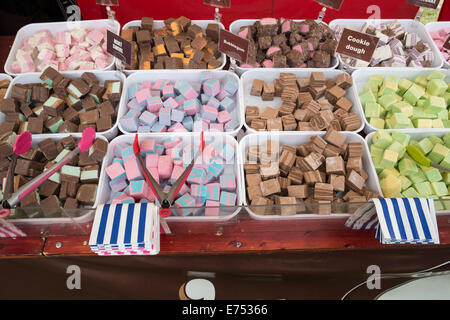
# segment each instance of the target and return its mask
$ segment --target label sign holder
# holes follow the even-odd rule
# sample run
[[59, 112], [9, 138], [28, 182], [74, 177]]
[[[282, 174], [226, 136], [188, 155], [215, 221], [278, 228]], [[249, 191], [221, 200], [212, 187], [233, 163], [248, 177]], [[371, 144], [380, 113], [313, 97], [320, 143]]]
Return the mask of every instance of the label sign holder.
[[[344, 28], [341, 38], [336, 49], [336, 53], [367, 62], [370, 62], [379, 41], [379, 38], [367, 34]], [[347, 64], [344, 65], [347, 66]]]
[[317, 20], [320, 22], [322, 22], [324, 17], [326, 13], [327, 7], [336, 10], [340, 10], [341, 6], [342, 6], [343, 0], [314, 0], [322, 5], [322, 8], [320, 12], [319, 13]]
[[106, 8], [108, 19], [115, 20], [116, 20], [115, 13], [116, 12], [109, 7], [112, 6], [119, 6], [119, 0], [96, 0], [96, 4], [101, 5], [106, 7]]
[[132, 52], [133, 48], [132, 43], [128, 41], [116, 34], [108, 30], [107, 31], [107, 52], [120, 60], [115, 64], [122, 73], [124, 67], [123, 63], [130, 65], [132, 62]]
[[446, 41], [444, 43], [443, 48], [450, 51], [450, 32], [447, 36]]
[[248, 55], [248, 49], [249, 43], [248, 39], [242, 38], [226, 30], [220, 28], [219, 39], [219, 51], [225, 54], [230, 57], [232, 61], [237, 60], [242, 63], [246, 63]]
[[406, 0], [407, 2], [407, 3], [424, 8], [436, 9], [439, 6], [440, 0]]

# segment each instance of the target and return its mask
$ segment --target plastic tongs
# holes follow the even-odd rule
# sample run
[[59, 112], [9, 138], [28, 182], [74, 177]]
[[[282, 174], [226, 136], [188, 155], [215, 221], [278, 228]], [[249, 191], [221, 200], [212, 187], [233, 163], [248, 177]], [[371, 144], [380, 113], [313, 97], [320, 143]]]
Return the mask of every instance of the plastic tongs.
[[190, 174], [198, 157], [202, 154], [205, 144], [203, 134], [201, 131], [201, 140], [199, 150], [192, 160], [190, 164], [172, 186], [169, 191], [170, 192], [165, 193], [162, 188], [158, 183], [152, 176], [146, 168], [140, 153], [140, 148], [138, 139], [138, 135], [136, 133], [133, 147], [136, 158], [139, 166], [142, 171], [145, 178], [150, 187], [154, 194], [157, 198], [161, 206], [159, 213], [162, 218], [169, 217], [172, 213], [171, 209], [176, 196], [186, 181]]
[[89, 150], [93, 143], [95, 138], [95, 130], [89, 127], [83, 131], [81, 140], [79, 142], [76, 148], [57, 163], [21, 187], [13, 194], [14, 184], [14, 172], [18, 156], [19, 156], [25, 153], [30, 149], [32, 140], [31, 134], [27, 131], [18, 136], [14, 144], [12, 160], [8, 172], [4, 195], [0, 210], [0, 218], [6, 218], [10, 213], [10, 209], [16, 205], [24, 198], [37, 188], [50, 177], [78, 154]]

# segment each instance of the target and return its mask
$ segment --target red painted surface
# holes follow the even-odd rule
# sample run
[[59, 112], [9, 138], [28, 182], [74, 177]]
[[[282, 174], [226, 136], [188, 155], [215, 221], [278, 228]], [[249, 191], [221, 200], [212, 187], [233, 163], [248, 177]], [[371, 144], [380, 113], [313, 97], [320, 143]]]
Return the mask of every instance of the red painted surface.
[[[316, 19], [322, 6], [313, 0], [231, 0], [231, 8], [220, 10], [223, 15], [223, 23], [227, 28], [232, 21], [239, 19], [251, 18], [276, 17], [295, 18], [299, 19], [306, 18]], [[122, 26], [129, 21], [139, 19], [143, 16], [148, 16], [160, 20], [183, 15], [191, 19], [214, 19], [214, 8], [203, 4], [203, 0], [167, 0], [163, 1], [119, 0], [119, 7], [112, 7], [116, 12], [116, 16]], [[373, 13], [367, 13], [368, 6], [379, 5], [382, 19], [396, 18], [401, 19], [413, 19], [418, 9], [416, 6], [409, 4], [404, 0], [345, 0], [339, 12], [328, 8], [324, 21], [328, 22], [336, 18], [357, 19], [368, 18]], [[95, 0], [77, 0], [84, 19], [96, 19], [106, 17], [106, 10], [95, 4]], [[444, 2], [439, 20], [446, 21], [450, 20], [450, 7], [449, 0]]]

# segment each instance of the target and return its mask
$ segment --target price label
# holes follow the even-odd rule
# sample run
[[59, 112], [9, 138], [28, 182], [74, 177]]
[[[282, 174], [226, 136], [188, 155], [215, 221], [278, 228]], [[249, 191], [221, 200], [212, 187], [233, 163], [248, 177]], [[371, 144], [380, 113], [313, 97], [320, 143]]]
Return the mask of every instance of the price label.
[[106, 6], [119, 6], [118, 0], [96, 0], [96, 4]]
[[112, 32], [107, 29], [107, 52], [126, 63], [126, 64], [130, 65], [132, 61], [132, 43], [126, 40]]
[[417, 6], [429, 8], [435, 9], [438, 7], [440, 0], [407, 0], [407, 3], [409, 3]]
[[341, 8], [343, 1], [344, 0], [314, 0], [317, 2], [327, 7], [338, 10]]
[[370, 62], [379, 40], [379, 38], [363, 33], [355, 31], [348, 29], [344, 29], [341, 39], [338, 44], [336, 51], [338, 53], [368, 62]]
[[241, 63], [245, 63], [247, 60], [249, 41], [223, 29], [220, 29], [219, 40], [219, 51], [241, 62]]
[[447, 38], [443, 46], [443, 48], [450, 51], [450, 34], [448, 34]]
[[231, 0], [203, 0], [204, 4], [210, 5], [215, 7], [226, 8], [230, 8], [231, 4], [230, 5]]

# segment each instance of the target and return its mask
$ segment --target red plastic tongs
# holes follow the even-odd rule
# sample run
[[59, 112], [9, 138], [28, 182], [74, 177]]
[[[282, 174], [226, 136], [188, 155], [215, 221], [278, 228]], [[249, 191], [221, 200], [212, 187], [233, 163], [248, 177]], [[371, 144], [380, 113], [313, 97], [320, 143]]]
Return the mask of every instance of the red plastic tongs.
[[160, 216], [164, 218], [169, 217], [172, 213], [171, 208], [176, 197], [181, 188], [184, 184], [189, 176], [199, 155], [201, 155], [204, 149], [205, 145], [203, 134], [201, 131], [201, 139], [200, 143], [199, 150], [192, 160], [189, 165], [182, 174], [171, 187], [168, 193], [165, 193], [162, 188], [149, 172], [146, 167], [141, 156], [139, 143], [138, 136], [136, 133], [133, 147], [134, 153], [137, 159], [137, 161], [146, 181], [149, 185], [157, 198], [161, 206], [161, 208], [159, 212]]

